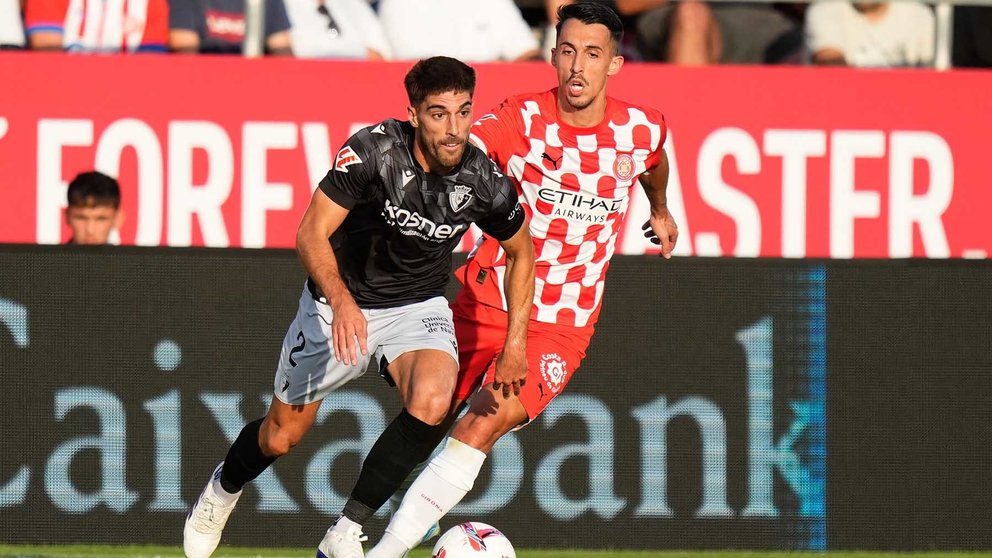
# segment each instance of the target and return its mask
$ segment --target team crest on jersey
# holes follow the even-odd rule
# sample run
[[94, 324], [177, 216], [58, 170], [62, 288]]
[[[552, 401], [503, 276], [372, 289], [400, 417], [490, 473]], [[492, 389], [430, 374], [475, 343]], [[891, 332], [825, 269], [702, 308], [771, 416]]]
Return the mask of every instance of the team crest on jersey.
[[334, 169], [341, 172], [346, 173], [348, 172], [347, 167], [356, 164], [361, 164], [362, 161], [358, 155], [353, 151], [351, 147], [346, 145], [338, 152], [334, 165]]
[[455, 185], [454, 190], [448, 194], [450, 205], [455, 212], [459, 212], [468, 206], [474, 196], [470, 187], [463, 185]]
[[561, 389], [564, 381], [567, 375], [567, 363], [556, 353], [543, 354], [540, 363], [540, 372], [543, 378], [553, 393], [558, 393]]
[[623, 153], [625, 154], [619, 154], [615, 160], [613, 167], [613, 171], [616, 178], [621, 181], [629, 181], [634, 175], [635, 164], [631, 155]]

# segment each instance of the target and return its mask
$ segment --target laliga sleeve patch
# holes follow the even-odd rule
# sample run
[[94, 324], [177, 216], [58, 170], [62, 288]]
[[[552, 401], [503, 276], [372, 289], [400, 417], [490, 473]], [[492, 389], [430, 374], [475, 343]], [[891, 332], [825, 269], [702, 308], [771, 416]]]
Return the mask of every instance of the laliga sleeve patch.
[[567, 374], [567, 362], [556, 353], [543, 354], [540, 363], [540, 372], [543, 379], [553, 393], [558, 393], [561, 389]]
[[360, 164], [363, 162], [351, 147], [346, 145], [338, 153], [334, 165], [334, 169], [340, 172], [346, 173], [348, 172], [347, 167], [356, 164]]

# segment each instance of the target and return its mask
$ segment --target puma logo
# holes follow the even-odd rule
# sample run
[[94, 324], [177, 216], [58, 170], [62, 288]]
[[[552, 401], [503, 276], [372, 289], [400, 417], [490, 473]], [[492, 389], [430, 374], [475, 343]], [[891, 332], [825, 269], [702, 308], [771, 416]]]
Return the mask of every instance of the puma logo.
[[542, 159], [549, 161], [553, 165], [555, 170], [558, 170], [559, 165], [562, 158], [560, 155], [557, 159], [553, 158], [546, 152], [542, 154]]

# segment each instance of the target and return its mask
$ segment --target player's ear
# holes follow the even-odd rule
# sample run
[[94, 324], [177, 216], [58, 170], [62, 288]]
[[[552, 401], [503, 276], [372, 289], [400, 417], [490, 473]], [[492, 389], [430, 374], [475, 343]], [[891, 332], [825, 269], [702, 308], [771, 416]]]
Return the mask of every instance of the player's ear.
[[610, 62], [608, 73], [611, 76], [617, 74], [620, 70], [623, 64], [624, 60], [624, 56], [613, 56]]
[[114, 229], [120, 231], [123, 227], [126, 219], [126, 215], [123, 209], [117, 209], [114, 219]]
[[415, 129], [420, 126], [418, 121], [416, 109], [412, 106], [408, 106], [408, 117], [411, 124]]

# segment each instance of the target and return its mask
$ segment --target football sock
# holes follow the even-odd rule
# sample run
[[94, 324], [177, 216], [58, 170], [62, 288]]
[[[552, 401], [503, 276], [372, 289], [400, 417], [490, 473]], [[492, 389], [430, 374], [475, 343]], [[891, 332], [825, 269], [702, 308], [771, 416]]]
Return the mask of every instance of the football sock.
[[485, 460], [486, 454], [468, 445], [449, 437], [443, 450], [431, 460], [427, 467], [411, 486], [399, 509], [393, 516], [382, 539], [368, 554], [366, 558], [393, 558], [412, 548], [420, 542], [424, 533], [462, 499], [471, 490]]
[[241, 491], [237, 491], [233, 493], [227, 491], [222, 485], [220, 480], [221, 474], [215, 474], [210, 481], [212, 486], [214, 497], [220, 500], [225, 505], [230, 505], [237, 502], [241, 495]]
[[404, 408], [395, 419], [388, 425], [373, 446], [364, 462], [359, 478], [351, 495], [342, 512], [343, 516], [360, 525], [364, 525], [402, 484], [416, 466], [427, 458], [443, 437], [448, 427], [448, 422], [433, 426], [417, 419]]
[[276, 457], [266, 456], [261, 450], [259, 443], [259, 431], [263, 419], [259, 419], [245, 425], [237, 438], [228, 451], [219, 481], [220, 485], [224, 491], [230, 494], [235, 494], [241, 490], [244, 485], [256, 478], [275, 461]]
[[388, 500], [391, 510], [393, 513], [397, 510], [410, 487], [417, 477], [424, 471], [428, 464], [427, 459], [417, 464], [398, 489], [392, 494]]

